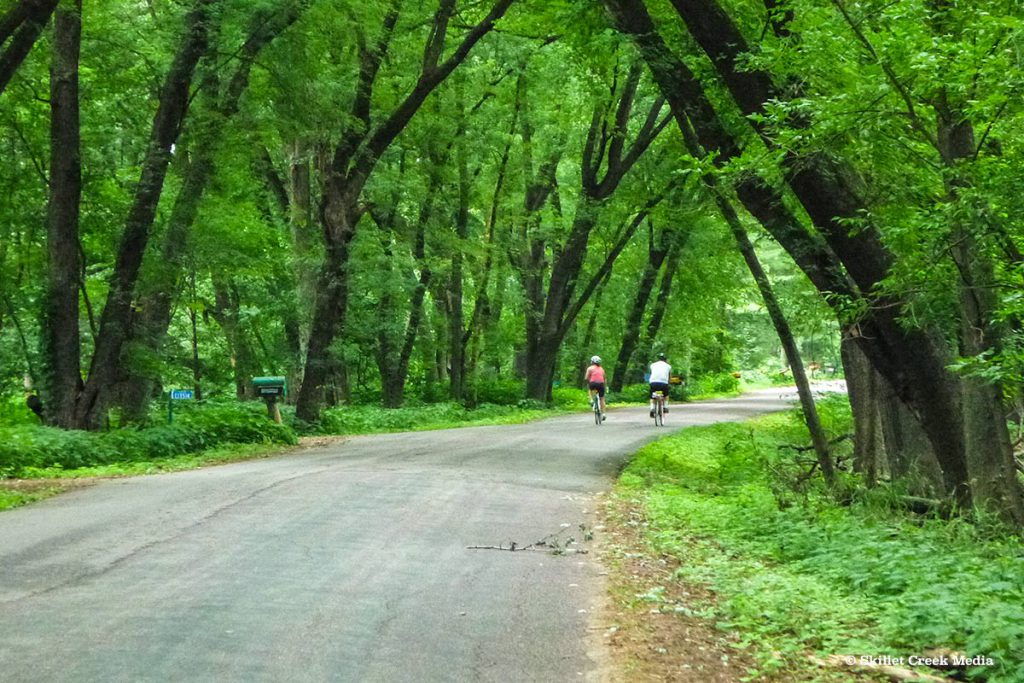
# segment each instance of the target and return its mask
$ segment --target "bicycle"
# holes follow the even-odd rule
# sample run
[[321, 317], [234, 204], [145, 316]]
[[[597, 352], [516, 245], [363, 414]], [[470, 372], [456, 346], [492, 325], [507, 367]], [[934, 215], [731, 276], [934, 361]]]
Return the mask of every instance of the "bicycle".
[[592, 398], [591, 405], [594, 412], [595, 420], [596, 425], [600, 426], [604, 420], [604, 417], [601, 410], [601, 400], [598, 392], [595, 391]]
[[664, 426], [664, 408], [665, 396], [662, 391], [653, 391], [651, 397], [654, 401], [654, 418], [656, 426]]

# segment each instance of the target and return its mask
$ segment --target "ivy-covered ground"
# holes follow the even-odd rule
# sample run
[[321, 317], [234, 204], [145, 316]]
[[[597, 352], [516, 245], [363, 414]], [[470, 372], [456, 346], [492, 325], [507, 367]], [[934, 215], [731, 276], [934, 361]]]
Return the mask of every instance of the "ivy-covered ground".
[[[641, 528], [642, 552], [619, 551], [618, 562], [660, 568], [641, 590], [619, 590], [620, 605], [641, 612], [671, 612], [719, 633], [721, 656], [744, 662], [742, 674], [733, 680], [856, 680], [869, 660], [899, 669], [994, 683], [1024, 682], [1024, 547], [1020, 539], [982, 521], [928, 519], [893, 509], [894, 493], [881, 488], [845, 505], [837, 504], [816, 487], [801, 484], [793, 450], [779, 446], [807, 440], [796, 414], [776, 414], [744, 423], [692, 428], [643, 448], [624, 471], [617, 487], [609, 524]], [[849, 416], [835, 403], [824, 407], [833, 431], [841, 431]], [[674, 656], [662, 657], [664, 667], [683, 666], [687, 654], [677, 650]], [[948, 659], [948, 666], [932, 669], [911, 658]], [[955, 666], [955, 660], [965, 655], [982, 665]]]

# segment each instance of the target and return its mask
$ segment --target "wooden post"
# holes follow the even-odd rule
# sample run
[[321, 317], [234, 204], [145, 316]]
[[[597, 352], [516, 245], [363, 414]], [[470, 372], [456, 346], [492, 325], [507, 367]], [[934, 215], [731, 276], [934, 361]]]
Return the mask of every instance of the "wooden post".
[[266, 398], [266, 402], [268, 410], [268, 416], [275, 422], [282, 425], [282, 419], [279, 407], [276, 400], [276, 396], [270, 396]]

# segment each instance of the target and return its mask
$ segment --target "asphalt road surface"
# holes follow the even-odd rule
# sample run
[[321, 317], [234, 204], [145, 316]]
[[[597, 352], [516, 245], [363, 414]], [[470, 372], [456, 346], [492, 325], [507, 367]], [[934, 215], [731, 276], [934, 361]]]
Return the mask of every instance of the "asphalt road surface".
[[627, 456], [647, 441], [683, 426], [739, 419], [786, 406], [776, 390], [729, 400], [673, 406], [665, 428], [656, 429], [643, 409], [612, 410], [605, 425], [597, 427], [588, 413], [523, 425], [356, 437], [326, 447], [267, 459], [186, 472], [113, 480], [0, 514], [0, 681], [567, 681], [600, 679], [601, 654], [587, 623], [603, 597], [602, 569], [594, 554], [472, 549], [468, 546], [524, 546], [550, 537], [548, 548], [586, 549], [585, 533], [594, 525], [594, 494], [608, 489]]

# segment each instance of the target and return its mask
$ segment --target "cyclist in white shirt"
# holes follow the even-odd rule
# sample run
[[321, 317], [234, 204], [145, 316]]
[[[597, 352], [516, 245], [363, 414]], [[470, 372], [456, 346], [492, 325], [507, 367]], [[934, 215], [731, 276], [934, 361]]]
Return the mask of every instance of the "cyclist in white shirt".
[[654, 408], [655, 408], [653, 396], [654, 392], [661, 391], [665, 397], [664, 402], [664, 412], [668, 414], [668, 398], [670, 390], [671, 365], [666, 362], [666, 356], [663, 352], [658, 355], [658, 360], [650, 365], [650, 375], [649, 377], [650, 389], [652, 397], [650, 403], [650, 416], [654, 418]]

